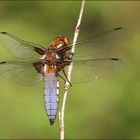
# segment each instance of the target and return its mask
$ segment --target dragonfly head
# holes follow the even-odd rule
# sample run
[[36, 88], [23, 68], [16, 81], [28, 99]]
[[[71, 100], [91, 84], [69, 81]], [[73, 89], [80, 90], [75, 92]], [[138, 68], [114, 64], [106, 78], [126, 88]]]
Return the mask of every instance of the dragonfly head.
[[60, 46], [59, 44], [65, 45], [65, 46], [69, 45], [70, 42], [68, 38], [61, 36], [60, 37], [56, 37], [54, 40], [54, 45], [55, 43], [58, 47], [57, 48], [61, 47]]
[[65, 37], [61, 36], [58, 37], [57, 36], [49, 47], [51, 49], [62, 49], [68, 46], [70, 43], [69, 39]]

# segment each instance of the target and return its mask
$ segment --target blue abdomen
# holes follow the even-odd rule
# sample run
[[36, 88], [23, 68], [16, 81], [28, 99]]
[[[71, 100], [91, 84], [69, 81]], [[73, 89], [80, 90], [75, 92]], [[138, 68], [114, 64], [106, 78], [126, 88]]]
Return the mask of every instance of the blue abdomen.
[[58, 79], [55, 74], [56, 73], [46, 73], [45, 76], [45, 90], [44, 88], [45, 92], [44, 90], [45, 98], [45, 106], [47, 114], [49, 118], [50, 124], [53, 125], [55, 119], [58, 111], [59, 98], [58, 95], [59, 94], [58, 91], [59, 90], [58, 83]]

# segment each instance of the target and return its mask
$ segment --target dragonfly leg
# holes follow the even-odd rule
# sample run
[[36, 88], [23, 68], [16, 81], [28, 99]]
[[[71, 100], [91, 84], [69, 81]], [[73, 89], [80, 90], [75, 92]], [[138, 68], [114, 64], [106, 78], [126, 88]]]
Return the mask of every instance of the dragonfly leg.
[[67, 81], [70, 85], [72, 88], [72, 85], [70, 81], [69, 81], [65, 71], [64, 69], [62, 70], [65, 77]]
[[61, 78], [63, 78], [61, 79], [65, 81], [63, 82], [66, 82], [66, 79], [62, 76], [59, 74], [57, 75]]
[[67, 79], [66, 77], [66, 79], [62, 76], [59, 74], [57, 75], [61, 78], [63, 78], [61, 79], [65, 81], [63, 82], [69, 82], [70, 86], [72, 86], [72, 85]]
[[66, 58], [69, 60], [73, 60], [72, 59], [74, 55], [74, 53], [70, 53]]

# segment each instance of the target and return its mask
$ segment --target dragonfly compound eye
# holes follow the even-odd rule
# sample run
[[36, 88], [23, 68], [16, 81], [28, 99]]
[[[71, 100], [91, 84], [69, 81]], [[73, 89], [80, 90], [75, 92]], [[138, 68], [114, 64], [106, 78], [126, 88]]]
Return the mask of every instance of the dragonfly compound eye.
[[54, 41], [54, 44], [61, 44], [68, 45], [70, 42], [68, 38], [64, 37], [60, 36], [62, 37], [56, 37]]
[[54, 40], [55, 45], [56, 44], [60, 44], [59, 43], [63, 42], [63, 37], [56, 37]]
[[64, 37], [64, 41], [63, 39], [65, 45], [68, 45], [70, 42], [68, 38]]

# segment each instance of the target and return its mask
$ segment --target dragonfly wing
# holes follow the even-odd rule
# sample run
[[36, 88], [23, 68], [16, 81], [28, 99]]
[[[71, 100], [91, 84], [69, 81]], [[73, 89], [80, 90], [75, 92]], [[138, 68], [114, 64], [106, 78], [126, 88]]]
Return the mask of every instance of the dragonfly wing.
[[75, 45], [77, 46], [76, 49], [75, 58], [82, 57], [80, 58], [87, 56], [85, 57], [92, 56], [95, 54], [95, 53], [103, 51], [112, 47], [120, 41], [126, 36], [128, 35], [128, 31], [126, 29], [122, 28], [117, 28], [110, 30], [95, 36], [85, 40], [81, 41]]
[[20, 58], [29, 59], [36, 59], [40, 58], [40, 54], [43, 54], [43, 51], [45, 55], [45, 48], [39, 45], [29, 42], [22, 40], [13, 35], [6, 32], [1, 32], [0, 35], [0, 44], [2, 44], [10, 53], [16, 57]]
[[39, 74], [35, 67], [33, 67], [33, 63], [19, 62], [11, 61], [7, 61], [9, 62], [1, 62], [0, 65], [0, 75], [1, 75], [7, 79], [12, 81], [18, 84], [23, 85], [32, 85], [40, 81], [43, 77], [40, 73]]
[[112, 73], [116, 71], [120, 70], [123, 64], [118, 58], [99, 58], [101, 59], [97, 59], [81, 60], [75, 60], [73, 65], [72, 78], [72, 83], [75, 82], [75, 83], [79, 83], [86, 82], [98, 79], [99, 78], [103, 77]]

